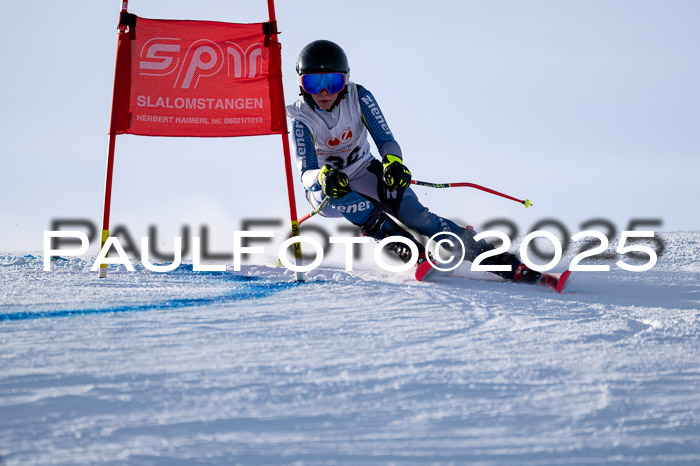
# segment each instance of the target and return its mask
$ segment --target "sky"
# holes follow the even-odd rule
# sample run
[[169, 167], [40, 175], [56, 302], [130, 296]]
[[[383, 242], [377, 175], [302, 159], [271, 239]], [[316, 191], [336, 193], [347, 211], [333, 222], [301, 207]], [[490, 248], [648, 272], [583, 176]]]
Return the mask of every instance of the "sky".
[[[571, 235], [602, 219], [619, 232], [638, 219], [660, 222], [660, 231], [700, 230], [698, 210], [700, 163], [700, 63], [698, 59], [700, 3], [693, 1], [438, 1], [432, 2], [364, 1], [336, 3], [308, 0], [278, 1], [276, 7], [282, 45], [285, 98], [289, 104], [299, 95], [293, 68], [299, 51], [309, 42], [323, 38], [340, 43], [349, 57], [352, 80], [374, 92], [415, 179], [439, 183], [464, 181], [480, 184], [534, 202], [531, 208], [472, 189], [415, 189], [422, 201], [436, 213], [481, 228], [494, 219], [510, 219], [523, 234], [548, 218], [564, 225]], [[2, 173], [0, 188], [0, 251], [41, 251], [43, 234], [55, 219], [84, 219], [101, 228], [118, 18], [121, 1], [81, 1], [65, 2], [12, 2], [6, 5], [5, 39], [0, 44], [2, 59], [0, 121]], [[136, 239], [155, 225], [161, 242], [180, 233], [184, 224], [194, 231], [206, 225], [215, 244], [227, 244], [244, 219], [281, 219], [287, 226], [289, 215], [280, 135], [236, 138], [153, 138], [128, 135], [117, 137], [111, 226], [124, 225]], [[267, 20], [267, 2], [132, 0], [128, 6], [131, 13], [147, 18], [258, 22]], [[309, 210], [295, 169], [295, 191], [300, 216]], [[315, 218], [310, 221], [334, 234], [341, 221]]]

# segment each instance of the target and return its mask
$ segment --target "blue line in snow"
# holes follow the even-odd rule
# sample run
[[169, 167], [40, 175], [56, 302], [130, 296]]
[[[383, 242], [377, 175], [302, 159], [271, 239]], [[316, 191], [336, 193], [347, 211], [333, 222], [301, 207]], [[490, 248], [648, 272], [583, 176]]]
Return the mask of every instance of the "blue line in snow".
[[[284, 290], [298, 286], [301, 282], [270, 282], [252, 283], [258, 278], [227, 274], [225, 277], [237, 282], [244, 282], [237, 286], [228, 293], [213, 297], [197, 298], [183, 298], [145, 304], [131, 304], [102, 308], [74, 309], [46, 311], [31, 311], [13, 312], [0, 314], [0, 322], [76, 316], [128, 312], [148, 311], [202, 306], [214, 304], [224, 304], [236, 301], [262, 298]], [[216, 276], [219, 272], [211, 272]]]

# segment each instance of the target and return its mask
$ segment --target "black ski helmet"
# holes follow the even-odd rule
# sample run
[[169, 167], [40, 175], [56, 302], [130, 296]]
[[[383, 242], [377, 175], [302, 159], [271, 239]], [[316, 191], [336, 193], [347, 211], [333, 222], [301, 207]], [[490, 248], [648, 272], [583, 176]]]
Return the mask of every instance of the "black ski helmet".
[[311, 73], [324, 73], [339, 72], [348, 74], [350, 70], [346, 54], [340, 46], [328, 40], [317, 40], [310, 43], [302, 49], [298, 57], [296, 65], [296, 71], [298, 76]]

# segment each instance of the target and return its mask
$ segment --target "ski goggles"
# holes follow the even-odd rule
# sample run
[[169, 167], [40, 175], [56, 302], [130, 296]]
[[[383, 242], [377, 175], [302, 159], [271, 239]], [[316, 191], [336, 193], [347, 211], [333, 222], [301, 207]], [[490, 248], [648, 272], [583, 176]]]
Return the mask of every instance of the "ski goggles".
[[337, 72], [333, 73], [321, 73], [305, 74], [300, 76], [300, 85], [304, 91], [310, 94], [317, 94], [325, 89], [331, 94], [336, 94], [344, 89], [346, 82], [346, 74]]

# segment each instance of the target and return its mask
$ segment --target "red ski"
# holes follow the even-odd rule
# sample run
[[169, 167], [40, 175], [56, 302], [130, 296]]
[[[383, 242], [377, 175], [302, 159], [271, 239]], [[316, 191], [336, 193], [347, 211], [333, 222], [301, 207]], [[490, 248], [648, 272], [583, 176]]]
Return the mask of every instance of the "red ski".
[[[542, 275], [536, 284], [554, 289], [561, 294], [571, 273], [572, 272], [568, 270], [562, 273], [542, 273]], [[417, 281], [429, 281], [432, 275], [433, 277], [439, 271], [433, 267], [429, 261], [425, 260], [416, 266], [415, 277]]]
[[558, 293], [562, 293], [567, 281], [572, 271], [568, 270], [562, 273], [543, 273], [538, 282], [540, 285], [555, 289]]

